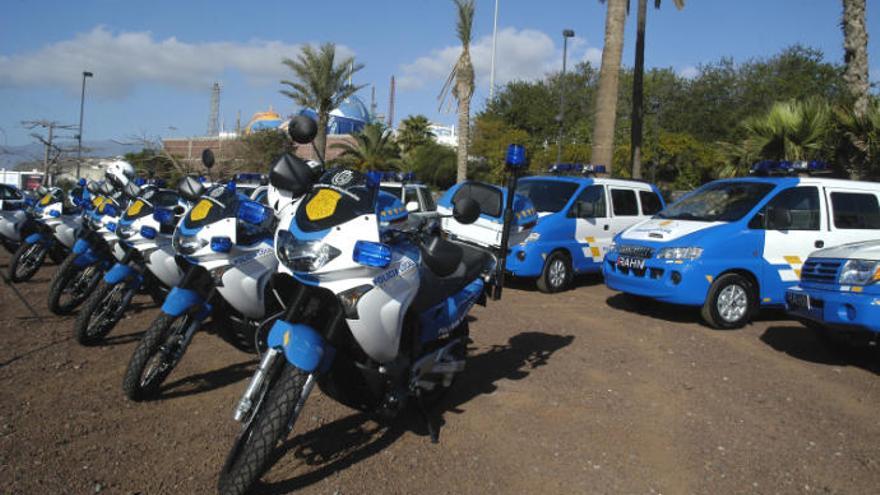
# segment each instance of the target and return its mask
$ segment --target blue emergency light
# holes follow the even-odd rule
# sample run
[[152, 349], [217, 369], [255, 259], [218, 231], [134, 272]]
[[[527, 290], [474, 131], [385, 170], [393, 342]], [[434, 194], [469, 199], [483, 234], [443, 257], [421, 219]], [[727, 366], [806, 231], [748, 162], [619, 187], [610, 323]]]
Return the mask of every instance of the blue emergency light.
[[153, 239], [156, 237], [157, 233], [156, 229], [152, 227], [148, 226], [142, 226], [140, 232], [142, 237], [146, 238], [147, 239]]
[[381, 243], [360, 240], [356, 242], [352, 256], [354, 261], [365, 266], [380, 267], [385, 267], [389, 265], [392, 259], [392, 255], [390, 247]]
[[170, 209], [158, 208], [153, 212], [153, 218], [158, 222], [163, 225], [171, 225], [173, 222], [173, 213]]
[[215, 236], [211, 238], [210, 245], [212, 251], [220, 253], [228, 253], [231, 249], [232, 245], [231, 238], [224, 236]]
[[267, 219], [269, 215], [269, 210], [260, 203], [253, 201], [246, 200], [240, 202], [237, 213], [237, 217], [243, 221], [251, 224], [258, 225]]
[[809, 161], [790, 161], [762, 160], [752, 165], [750, 172], [756, 175], [775, 175], [788, 174], [794, 172], [817, 172], [826, 171], [830, 169], [827, 163], [815, 160]]
[[526, 151], [524, 146], [517, 144], [510, 144], [508, 147], [505, 161], [507, 166], [516, 169], [527, 167]]

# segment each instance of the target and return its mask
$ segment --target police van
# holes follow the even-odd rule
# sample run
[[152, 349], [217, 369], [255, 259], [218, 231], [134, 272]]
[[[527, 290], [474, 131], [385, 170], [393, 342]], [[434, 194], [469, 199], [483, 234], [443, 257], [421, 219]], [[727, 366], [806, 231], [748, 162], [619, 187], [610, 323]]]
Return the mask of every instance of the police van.
[[[537, 222], [522, 240], [511, 238], [511, 250], [506, 262], [507, 271], [516, 277], [535, 278], [540, 291], [549, 293], [563, 290], [569, 286], [575, 273], [600, 272], [604, 255], [610, 247], [614, 236], [625, 229], [659, 212], [664, 206], [662, 196], [655, 186], [640, 181], [603, 178], [595, 175], [605, 173], [605, 166], [575, 164], [554, 164], [549, 169], [550, 175], [525, 177], [519, 180], [516, 194], [529, 200], [536, 210]], [[445, 195], [440, 202], [442, 206], [449, 201]], [[469, 229], [476, 230], [480, 226], [474, 225]]]
[[[800, 284], [786, 291], [786, 304], [788, 312], [819, 332], [820, 337], [831, 338], [842, 337], [846, 340], [854, 340], [864, 336], [875, 343], [880, 335], [880, 239], [876, 240], [847, 244], [814, 252], [805, 262], [802, 270]], [[874, 220], [876, 228], [880, 228], [880, 219], [875, 213]]]
[[703, 319], [715, 329], [741, 328], [762, 307], [782, 306], [785, 302], [785, 290], [798, 282], [805, 260], [814, 250], [880, 237], [880, 183], [875, 183], [823, 178], [814, 175], [827, 167], [817, 162], [760, 162], [754, 166], [750, 177], [713, 181], [695, 190], [650, 219], [634, 226], [618, 236], [603, 265], [606, 285], [612, 289], [665, 302], [700, 307]]

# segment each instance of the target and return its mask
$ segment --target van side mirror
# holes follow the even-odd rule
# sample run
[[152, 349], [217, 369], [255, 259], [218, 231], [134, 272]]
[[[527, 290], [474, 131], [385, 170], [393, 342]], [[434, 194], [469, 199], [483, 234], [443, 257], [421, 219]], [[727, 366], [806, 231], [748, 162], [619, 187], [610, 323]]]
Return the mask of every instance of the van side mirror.
[[472, 224], [477, 220], [481, 212], [479, 204], [474, 200], [470, 198], [461, 198], [454, 203], [453, 212], [453, 216], [455, 220], [462, 224]]
[[596, 215], [596, 209], [594, 203], [576, 202], [573, 208], [574, 216], [577, 218], [594, 218]]
[[416, 201], [411, 201], [406, 203], [405, 207], [407, 211], [407, 212], [411, 213], [418, 212], [419, 210], [419, 203]]
[[788, 230], [792, 225], [793, 221], [791, 212], [789, 209], [781, 207], [769, 207], [767, 213], [767, 228], [775, 230]]

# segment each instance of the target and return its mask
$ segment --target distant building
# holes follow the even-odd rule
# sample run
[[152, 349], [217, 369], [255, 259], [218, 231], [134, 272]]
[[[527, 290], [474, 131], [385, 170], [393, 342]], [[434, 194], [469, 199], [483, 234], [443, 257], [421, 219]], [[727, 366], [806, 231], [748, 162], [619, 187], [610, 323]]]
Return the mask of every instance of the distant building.
[[434, 134], [436, 141], [440, 144], [451, 147], [457, 147], [457, 137], [454, 126], [445, 126], [440, 124], [432, 123], [428, 125], [428, 130]]

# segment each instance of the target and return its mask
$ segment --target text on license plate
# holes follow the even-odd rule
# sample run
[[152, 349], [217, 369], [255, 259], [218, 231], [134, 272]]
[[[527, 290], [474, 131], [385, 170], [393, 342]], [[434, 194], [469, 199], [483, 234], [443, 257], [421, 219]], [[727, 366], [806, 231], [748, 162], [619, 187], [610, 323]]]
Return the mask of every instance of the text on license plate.
[[617, 266], [633, 269], [645, 269], [645, 259], [626, 256], [619, 256], [617, 260]]
[[789, 305], [793, 308], [797, 308], [810, 309], [810, 299], [809, 295], [803, 293], [795, 292], [790, 292], [786, 294], [786, 298]]

